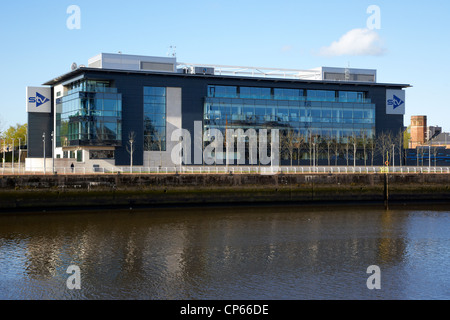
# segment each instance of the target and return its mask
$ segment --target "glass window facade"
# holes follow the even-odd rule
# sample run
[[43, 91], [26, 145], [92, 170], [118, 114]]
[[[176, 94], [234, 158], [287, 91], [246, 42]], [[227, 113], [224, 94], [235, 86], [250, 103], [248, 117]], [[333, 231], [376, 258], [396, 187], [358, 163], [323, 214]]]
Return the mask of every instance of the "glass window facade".
[[67, 94], [56, 101], [56, 141], [57, 147], [82, 146], [120, 146], [122, 139], [122, 95], [117, 92], [117, 88], [112, 88], [109, 82], [100, 81], [82, 80], [71, 84], [68, 88]]
[[93, 160], [104, 159], [114, 159], [114, 151], [112, 150], [91, 150], [89, 153], [89, 159]]
[[357, 92], [322, 90], [287, 89], [279, 88], [254, 88], [230, 86], [218, 86], [210, 85], [208, 89], [208, 95], [205, 100], [204, 111], [204, 119], [205, 129], [216, 128], [224, 132], [228, 129], [246, 129], [250, 128], [259, 129], [279, 129], [283, 131], [293, 130], [307, 138], [312, 136], [328, 139], [334, 139], [342, 141], [349, 137], [359, 137], [363, 136], [372, 137], [375, 133], [375, 105], [366, 96], [365, 92]]
[[144, 151], [166, 151], [166, 88], [162, 87], [144, 87]]

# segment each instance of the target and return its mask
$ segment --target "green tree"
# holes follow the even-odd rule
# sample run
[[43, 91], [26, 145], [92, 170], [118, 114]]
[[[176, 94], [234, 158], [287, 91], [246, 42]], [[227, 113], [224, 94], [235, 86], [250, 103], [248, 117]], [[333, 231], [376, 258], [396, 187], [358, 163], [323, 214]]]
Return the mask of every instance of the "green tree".
[[407, 131], [406, 129], [403, 133], [403, 148], [405, 149], [409, 149], [409, 143], [411, 139], [410, 126], [408, 126]]
[[11, 144], [14, 139], [14, 143], [17, 147], [18, 143], [19, 139], [20, 139], [22, 145], [26, 144], [27, 134], [27, 124], [16, 124], [16, 126], [11, 126], [6, 130], [2, 133], [2, 144], [4, 140], [6, 144]]

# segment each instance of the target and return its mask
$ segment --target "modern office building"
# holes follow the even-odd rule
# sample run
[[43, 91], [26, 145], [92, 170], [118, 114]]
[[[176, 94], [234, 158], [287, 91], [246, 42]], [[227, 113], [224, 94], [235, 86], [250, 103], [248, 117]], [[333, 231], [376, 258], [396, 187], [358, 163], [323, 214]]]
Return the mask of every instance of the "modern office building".
[[[71, 71], [46, 82], [40, 87], [27, 87], [28, 137], [29, 146], [27, 168], [43, 166], [43, 159], [47, 158], [47, 165], [68, 166], [72, 163], [89, 168], [96, 166], [129, 166], [132, 160], [134, 166], [154, 167], [174, 166], [172, 152], [180, 142], [171, 135], [178, 129], [184, 129], [193, 136], [200, 130], [200, 139], [192, 139], [191, 151], [183, 160], [189, 164], [200, 164], [196, 148], [204, 149], [211, 142], [206, 133], [218, 128], [226, 138], [226, 131], [233, 129], [279, 129], [282, 136], [291, 131], [309, 141], [320, 138], [344, 141], [350, 137], [373, 137], [385, 131], [396, 133], [404, 127], [405, 101], [405, 90], [409, 84], [377, 83], [376, 70], [368, 70], [344, 68], [321, 68], [309, 70], [296, 70], [178, 63], [175, 57], [154, 57], [117, 54], [101, 54], [88, 61], [87, 67], [73, 65]], [[306, 152], [300, 160], [307, 162], [309, 156]]]

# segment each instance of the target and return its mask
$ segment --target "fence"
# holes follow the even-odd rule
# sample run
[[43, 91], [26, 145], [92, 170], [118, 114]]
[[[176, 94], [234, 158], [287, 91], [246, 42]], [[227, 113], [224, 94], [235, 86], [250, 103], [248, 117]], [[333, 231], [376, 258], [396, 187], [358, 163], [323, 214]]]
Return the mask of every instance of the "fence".
[[371, 174], [378, 173], [405, 174], [426, 174], [431, 173], [450, 174], [450, 167], [357, 167], [335, 166], [305, 167], [291, 167], [287, 166], [277, 167], [255, 166], [220, 166], [216, 167], [212, 166], [182, 166], [180, 167], [95, 167], [90, 168], [82, 167], [77, 167], [73, 168], [67, 167], [44, 168], [42, 167], [26, 168], [1, 168], [1, 174], [6, 175], [11, 174], [15, 175], [58, 174], [79, 174], [84, 175], [89, 174], [309, 174], [313, 173], [318, 174]]

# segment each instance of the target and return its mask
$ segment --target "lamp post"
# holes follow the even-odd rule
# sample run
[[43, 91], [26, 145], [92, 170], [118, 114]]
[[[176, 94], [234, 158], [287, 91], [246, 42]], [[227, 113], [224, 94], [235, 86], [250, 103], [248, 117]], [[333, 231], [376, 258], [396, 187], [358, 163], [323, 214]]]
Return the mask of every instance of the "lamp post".
[[15, 142], [13, 137], [12, 142], [12, 161], [11, 159], [12, 165], [12, 171], [14, 174], [14, 142]]
[[429, 174], [431, 171], [430, 172], [431, 169], [431, 143], [429, 146]]
[[392, 156], [393, 157], [392, 162], [393, 169], [395, 170], [395, 144], [392, 144], [393, 151]]
[[3, 140], [3, 156], [2, 160], [3, 164], [3, 170], [5, 166], [5, 155], [6, 143], [4, 138]]
[[315, 162], [315, 144], [316, 146], [315, 142], [311, 143], [313, 144], [313, 167], [314, 169], [316, 165]]
[[20, 164], [21, 160], [21, 138], [17, 139], [19, 140], [19, 158], [18, 162], [19, 168], [19, 173], [20, 175], [21, 166], [21, 162]]
[[46, 150], [45, 145], [45, 131], [42, 136], [43, 140], [43, 156], [44, 172], [44, 176], [46, 173], [46, 157], [45, 150], [46, 152], [45, 148]]
[[54, 160], [54, 133], [52, 130], [51, 134], [52, 156], [52, 171], [53, 175], [55, 173]]
[[134, 148], [133, 150], [134, 138], [132, 137], [131, 136], [129, 141], [131, 146], [130, 161], [130, 172], [132, 175], [133, 171], [133, 154]]

